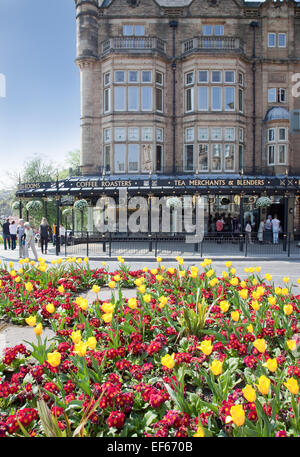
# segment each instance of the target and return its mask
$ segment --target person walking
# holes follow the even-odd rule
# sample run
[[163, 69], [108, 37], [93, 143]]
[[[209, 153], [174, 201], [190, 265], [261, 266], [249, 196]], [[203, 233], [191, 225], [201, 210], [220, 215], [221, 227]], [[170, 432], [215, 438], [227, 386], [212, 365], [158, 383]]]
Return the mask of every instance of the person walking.
[[280, 227], [280, 219], [279, 221], [276, 214], [272, 220], [273, 239], [273, 244], [278, 244], [278, 240]]
[[10, 235], [11, 243], [11, 250], [15, 250], [16, 249], [16, 245], [17, 229], [17, 224], [16, 226], [14, 219], [9, 226]]
[[41, 248], [42, 254], [47, 254], [47, 250], [49, 237], [49, 225], [46, 218], [44, 217], [43, 217], [40, 225], [39, 232], [40, 236]]
[[216, 222], [217, 238], [217, 242], [218, 244], [221, 243], [222, 233], [224, 225], [223, 221], [221, 217], [221, 215]]
[[262, 243], [263, 242], [265, 226], [265, 222], [266, 222], [264, 218], [260, 223], [258, 231], [258, 239], [259, 243]]
[[265, 240], [269, 245], [272, 241], [272, 217], [273, 216], [269, 215], [265, 223], [265, 229], [264, 234], [265, 236]]
[[59, 236], [61, 241], [61, 245], [63, 245], [65, 242], [66, 235], [66, 231], [65, 227], [61, 224], [60, 223], [59, 232]]
[[19, 219], [19, 224], [17, 228], [17, 237], [19, 249], [19, 257], [20, 259], [25, 258], [25, 239], [26, 237], [25, 232], [24, 219]]
[[246, 222], [245, 230], [247, 238], [251, 245], [252, 243], [253, 245], [251, 234], [252, 231], [251, 220], [248, 219]]
[[7, 219], [5, 223], [4, 222], [2, 226], [2, 230], [4, 245], [4, 249], [7, 250], [7, 244], [8, 246], [9, 250], [11, 246], [10, 239], [10, 234], [9, 225], [10, 227], [9, 219]]
[[38, 256], [35, 245], [34, 234], [33, 230], [30, 226], [30, 224], [31, 223], [27, 222], [24, 224], [25, 228], [25, 233], [26, 237], [25, 242], [25, 254], [27, 258], [29, 256], [28, 253], [30, 247], [34, 255], [36, 261], [38, 260]]

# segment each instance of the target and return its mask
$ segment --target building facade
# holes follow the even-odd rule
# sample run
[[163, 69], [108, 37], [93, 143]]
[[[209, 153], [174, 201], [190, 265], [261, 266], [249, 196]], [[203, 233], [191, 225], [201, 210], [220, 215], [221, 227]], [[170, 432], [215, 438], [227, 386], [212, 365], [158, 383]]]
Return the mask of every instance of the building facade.
[[[207, 201], [206, 230], [211, 230], [210, 221], [219, 213], [238, 214], [243, 224], [249, 215], [257, 230], [259, 221], [268, 214], [278, 214], [285, 232], [300, 233], [299, 191], [300, 187], [300, 60], [300, 6], [293, 0], [254, 2], [239, 0], [75, 0], [77, 28], [77, 54], [76, 63], [80, 71], [81, 85], [81, 177], [61, 186], [61, 193], [88, 198], [92, 206], [100, 195], [115, 195], [119, 186], [142, 194], [177, 195], [191, 194], [200, 195]], [[271, 198], [272, 206], [266, 209], [257, 209], [256, 204], [257, 199], [265, 194]]]

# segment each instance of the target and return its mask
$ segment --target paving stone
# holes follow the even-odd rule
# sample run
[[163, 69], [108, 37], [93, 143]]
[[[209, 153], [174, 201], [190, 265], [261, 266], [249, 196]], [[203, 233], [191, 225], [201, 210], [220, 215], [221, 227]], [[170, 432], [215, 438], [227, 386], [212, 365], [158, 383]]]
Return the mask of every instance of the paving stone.
[[[7, 326], [0, 331], [0, 359], [4, 354], [4, 349], [7, 347], [12, 347], [19, 344], [24, 344], [29, 350], [32, 349], [30, 345], [24, 342], [25, 340], [36, 344], [37, 338], [32, 327], [24, 327], [12, 325], [8, 324]], [[43, 342], [47, 336], [47, 348], [51, 343], [50, 338], [53, 338], [55, 335], [53, 331], [45, 327], [41, 336]]]

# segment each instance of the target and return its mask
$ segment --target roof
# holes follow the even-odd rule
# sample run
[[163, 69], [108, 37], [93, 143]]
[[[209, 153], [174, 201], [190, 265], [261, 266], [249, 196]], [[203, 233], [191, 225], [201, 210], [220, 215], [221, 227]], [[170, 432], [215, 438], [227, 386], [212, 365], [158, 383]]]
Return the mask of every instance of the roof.
[[282, 107], [274, 107], [270, 109], [267, 112], [264, 120], [266, 121], [277, 120], [290, 120], [290, 114], [288, 110]]

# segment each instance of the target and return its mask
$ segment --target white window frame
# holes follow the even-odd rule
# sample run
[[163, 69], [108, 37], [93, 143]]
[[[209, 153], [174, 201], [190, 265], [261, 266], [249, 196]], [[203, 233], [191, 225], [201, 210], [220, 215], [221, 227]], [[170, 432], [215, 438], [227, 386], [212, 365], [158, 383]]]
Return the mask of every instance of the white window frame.
[[[210, 144], [201, 142], [202, 143], [198, 143], [198, 171], [205, 173], [208, 173], [209, 171], [210, 166], [209, 159], [209, 145]], [[207, 169], [205, 170], [201, 168], [200, 167], [200, 147], [201, 147], [204, 146], [206, 147], [207, 157]]]
[[[231, 172], [235, 170], [235, 160], [236, 150], [235, 143], [230, 143], [226, 142], [224, 145], [224, 150], [223, 154], [224, 154], [223, 164], [224, 168], [224, 172], [226, 172], [231, 171]], [[226, 168], [226, 146], [229, 146], [233, 151], [233, 163], [232, 168]]]
[[[278, 142], [287, 142], [288, 140], [288, 129], [285, 127], [278, 127]], [[284, 139], [280, 139], [280, 130], [283, 130], [285, 133], [285, 137]]]
[[[205, 69], [201, 70], [198, 70], [198, 84], [208, 84], [209, 82], [209, 71]], [[206, 73], [207, 79], [206, 77], [206, 81], [200, 81], [200, 74], [201, 72]]]
[[[203, 85], [199, 86], [198, 87], [197, 93], [198, 97], [198, 111], [205, 112], [209, 111], [210, 97], [210, 91], [209, 86], [201, 86]], [[206, 89], [207, 93], [207, 103], [206, 108], [200, 108], [200, 102], [199, 104], [200, 98], [200, 91], [204, 89]]]
[[[198, 127], [198, 140], [199, 142], [208, 141], [209, 139], [209, 128], [207, 127]], [[200, 135], [200, 131], [202, 131], [200, 130], [208, 132], [207, 133], [204, 137], [202, 137]]]
[[[194, 71], [189, 71], [185, 73], [184, 78], [184, 82], [186, 87], [193, 86], [195, 83], [195, 75]], [[187, 79], [189, 75], [192, 75], [192, 81], [190, 82], [189, 83]]]
[[[184, 151], [183, 158], [184, 164], [183, 164], [185, 173], [186, 172], [189, 172], [194, 171], [195, 167], [195, 148], [194, 143], [190, 143], [188, 144], [184, 144]], [[190, 169], [189, 170], [186, 166], [187, 160], [186, 161], [187, 155], [187, 148], [192, 146], [193, 148], [193, 167]]]
[[[286, 48], [287, 46], [287, 34], [285, 33], [278, 33], [277, 41], [278, 45], [278, 48]], [[284, 45], [280, 45], [280, 36], [284, 37]]]
[[[236, 139], [236, 128], [234, 127], [225, 127], [224, 130], [224, 141], [228, 143], [229, 142], [234, 142]], [[233, 135], [232, 139], [231, 137], [226, 137], [226, 130], [228, 131], [230, 131], [228, 130], [233, 131]]]
[[[185, 88], [185, 95], [184, 99], [185, 107], [185, 113], [189, 113], [194, 111], [194, 87], [192, 86]], [[187, 108], [187, 95], [190, 90], [191, 96], [190, 94], [191, 100], [191, 108], [189, 111]]]
[[[276, 33], [272, 32], [269, 32], [268, 35], [268, 48], [276, 48], [276, 44], [277, 38]], [[274, 36], [274, 45], [270, 45], [270, 37], [273, 36]]]
[[[267, 138], [267, 142], [270, 143], [275, 143], [276, 141], [276, 129], [274, 128], [269, 128], [268, 131], [267, 136], [268, 134]], [[270, 140], [270, 134], [273, 130], [273, 140]]]
[[[223, 94], [222, 87], [220, 86], [212, 86], [211, 89], [211, 111], [217, 112], [221, 112], [223, 107]], [[214, 108], [213, 105], [213, 97], [214, 89], [218, 89], [218, 90], [220, 94], [220, 108]]]
[[[278, 150], [278, 165], [286, 165], [287, 163], [287, 144], [285, 143], [280, 143], [277, 148]], [[280, 162], [280, 148], [284, 148], [284, 152], [285, 160], [284, 162]]]
[[[235, 70], [224, 70], [224, 84], [228, 85], [232, 84], [236, 84], [236, 74]], [[233, 81], [226, 81], [226, 73], [233, 73]]]
[[[230, 111], [232, 112], [236, 110], [236, 94], [235, 87], [233, 86], [225, 86], [224, 89], [224, 107], [225, 111]], [[226, 101], [226, 93], [228, 89], [233, 89], [234, 99], [234, 107], [232, 108], [228, 108]]]
[[[267, 160], [268, 166], [274, 166], [276, 161], [276, 145], [274, 144], [269, 144], [267, 150]], [[274, 162], [271, 163], [269, 159], [270, 157], [270, 152], [269, 152], [272, 147], [273, 149]]]

